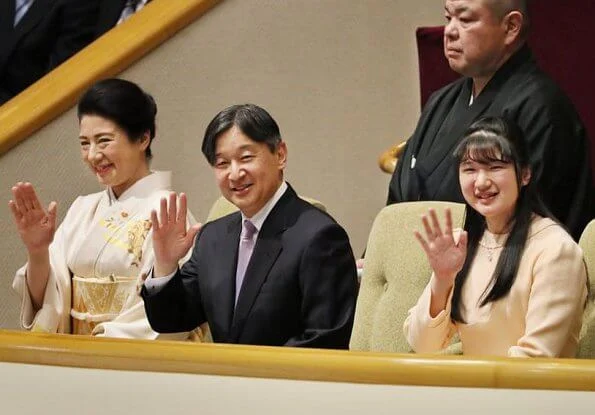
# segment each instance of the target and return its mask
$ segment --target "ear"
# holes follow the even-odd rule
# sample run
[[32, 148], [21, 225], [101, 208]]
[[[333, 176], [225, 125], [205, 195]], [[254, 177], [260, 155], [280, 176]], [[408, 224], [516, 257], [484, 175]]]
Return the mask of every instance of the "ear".
[[141, 138], [139, 142], [141, 150], [144, 152], [149, 146], [151, 142], [150, 136], [150, 132], [148, 131], [146, 131]]
[[526, 186], [530, 182], [532, 175], [531, 169], [528, 167], [524, 167], [521, 173], [521, 187], [524, 186]]
[[277, 148], [276, 153], [278, 165], [279, 170], [283, 170], [286, 166], [287, 160], [287, 147], [285, 142], [281, 141], [278, 145]]
[[521, 12], [517, 11], [511, 11], [504, 17], [503, 22], [504, 27], [506, 35], [505, 36], [505, 44], [510, 45], [517, 41], [520, 37], [524, 21], [524, 17]]

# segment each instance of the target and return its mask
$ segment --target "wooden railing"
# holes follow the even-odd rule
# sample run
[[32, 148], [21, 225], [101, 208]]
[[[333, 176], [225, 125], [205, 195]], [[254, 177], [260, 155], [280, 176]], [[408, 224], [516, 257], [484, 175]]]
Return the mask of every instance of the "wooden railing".
[[0, 156], [74, 105], [83, 91], [99, 79], [115, 76], [179, 31], [200, 17], [221, 0], [157, 0], [150, 3], [124, 23], [111, 30], [17, 96], [0, 107]]
[[143, 371], [279, 379], [307, 380], [369, 384], [524, 389], [595, 391], [595, 360], [550, 359], [474, 358], [457, 356], [374, 353], [233, 345], [95, 338], [83, 336], [59, 335], [0, 330], [0, 362], [135, 371]]

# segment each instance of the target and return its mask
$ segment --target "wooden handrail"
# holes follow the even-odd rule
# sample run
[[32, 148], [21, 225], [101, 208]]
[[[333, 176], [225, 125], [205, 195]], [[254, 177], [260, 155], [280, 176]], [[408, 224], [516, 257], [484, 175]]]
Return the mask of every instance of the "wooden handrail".
[[0, 107], [0, 156], [49, 122], [73, 106], [83, 91], [98, 80], [116, 75], [169, 38], [204, 14], [221, 0], [172, 0], [160, 1], [156, 0], [150, 3], [124, 23], [112, 29], [17, 96]]
[[374, 384], [461, 387], [595, 391], [595, 360], [554, 359], [472, 358], [460, 356], [398, 354], [300, 349], [219, 344], [96, 338], [84, 336], [58, 335], [0, 330], [0, 361], [16, 363], [137, 371], [201, 374], [246, 377]]

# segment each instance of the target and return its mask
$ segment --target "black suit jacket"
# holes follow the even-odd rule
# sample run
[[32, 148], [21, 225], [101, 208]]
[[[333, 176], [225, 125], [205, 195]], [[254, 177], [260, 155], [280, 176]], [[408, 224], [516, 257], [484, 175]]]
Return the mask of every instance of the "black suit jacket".
[[352, 328], [357, 286], [355, 261], [346, 233], [330, 216], [304, 201], [289, 187], [270, 213], [260, 231], [234, 311], [235, 276], [242, 216], [238, 212], [205, 225], [197, 238], [191, 258], [162, 290], [150, 296], [145, 286], [142, 292], [148, 319], [156, 332], [173, 332], [188, 331], [208, 320], [214, 342], [282, 346], [301, 346], [325, 348], [347, 348]]
[[92, 41], [98, 8], [98, 0], [35, 0], [27, 12], [14, 28], [15, 0], [1, 0], [0, 7], [0, 105], [16, 95]]
[[96, 32], [95, 36], [98, 37], [105, 33], [115, 26], [118, 21], [123, 10], [127, 0], [100, 0], [100, 4], [99, 11], [96, 28]]

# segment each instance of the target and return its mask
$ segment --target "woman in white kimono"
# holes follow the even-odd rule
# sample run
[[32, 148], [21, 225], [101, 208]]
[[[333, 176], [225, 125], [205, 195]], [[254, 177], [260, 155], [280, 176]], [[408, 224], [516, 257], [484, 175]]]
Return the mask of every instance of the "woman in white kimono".
[[[134, 83], [118, 79], [107, 79], [92, 86], [82, 97], [78, 105], [81, 154], [83, 160], [106, 190], [77, 198], [68, 211], [61, 225], [56, 229], [57, 202], [51, 202], [46, 210], [39, 201], [31, 184], [19, 182], [11, 189], [14, 197], [9, 203], [18, 230], [28, 253], [28, 261], [16, 274], [13, 287], [22, 297], [21, 322], [24, 328], [34, 331], [97, 335], [102, 336], [153, 339], [161, 336], [151, 329], [144, 311], [144, 306], [137, 290], [142, 274], [152, 266], [153, 260], [150, 214], [171, 191], [170, 174], [166, 172], [152, 172], [149, 167], [151, 156], [150, 145], [155, 136], [155, 117], [157, 109], [153, 99]], [[198, 227], [186, 209], [185, 196], [180, 201], [188, 221], [193, 225], [189, 231], [196, 231]], [[188, 338], [195, 334], [181, 333], [168, 338]]]

